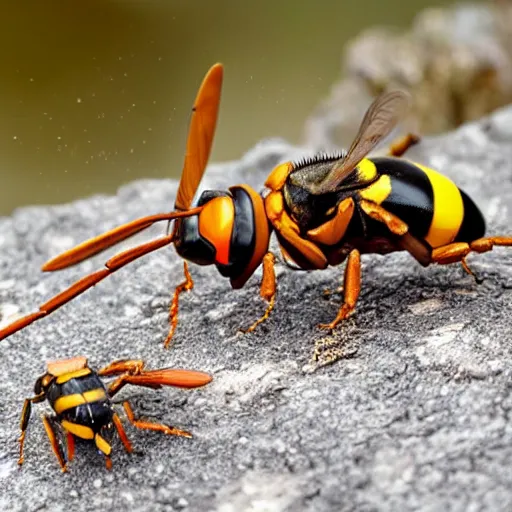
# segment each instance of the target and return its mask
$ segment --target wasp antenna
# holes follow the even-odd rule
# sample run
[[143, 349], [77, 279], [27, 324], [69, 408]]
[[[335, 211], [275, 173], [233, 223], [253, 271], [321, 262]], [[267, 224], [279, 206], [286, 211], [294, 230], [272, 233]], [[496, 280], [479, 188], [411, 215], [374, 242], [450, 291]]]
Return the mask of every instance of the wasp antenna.
[[166, 220], [170, 221], [178, 218], [187, 217], [199, 214], [203, 207], [198, 207], [183, 211], [177, 211], [149, 216], [138, 219], [117, 227], [98, 236], [85, 241], [71, 249], [62, 253], [45, 263], [42, 267], [42, 271], [53, 271], [60, 270], [79, 263], [84, 260], [93, 256], [130, 237], [149, 227], [156, 222]]

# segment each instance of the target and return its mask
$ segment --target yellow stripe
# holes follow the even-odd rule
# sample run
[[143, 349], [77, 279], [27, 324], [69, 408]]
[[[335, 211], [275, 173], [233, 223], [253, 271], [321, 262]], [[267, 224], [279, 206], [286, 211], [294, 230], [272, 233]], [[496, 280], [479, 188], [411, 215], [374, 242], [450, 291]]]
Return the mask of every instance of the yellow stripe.
[[362, 198], [373, 202], [380, 205], [381, 203], [385, 201], [390, 194], [392, 189], [390, 176], [384, 173], [378, 180], [368, 187], [360, 191], [359, 194]]
[[70, 422], [66, 420], [61, 420], [61, 424], [63, 428], [72, 434], [80, 438], [85, 439], [94, 439], [94, 433], [90, 427], [85, 426]]
[[371, 181], [375, 179], [377, 175], [377, 170], [375, 165], [369, 158], [365, 158], [359, 162], [357, 166], [357, 170], [358, 180], [364, 182]]
[[425, 239], [433, 248], [439, 247], [450, 243], [454, 240], [459, 230], [464, 218], [464, 207], [462, 198], [458, 187], [449, 179], [443, 175], [431, 169], [415, 163], [421, 169], [425, 172], [432, 186], [434, 199], [434, 206], [433, 216], [430, 228]]
[[109, 456], [111, 452], [111, 447], [107, 441], [98, 434], [96, 434], [94, 440], [95, 438], [95, 443], [98, 449], [102, 452], [107, 456]]
[[95, 402], [106, 398], [105, 390], [101, 388], [97, 388], [80, 394], [76, 394], [66, 395], [60, 397], [55, 401], [53, 408], [57, 414], [61, 414], [62, 412], [78, 406], [83, 404]]
[[61, 384], [66, 382], [74, 378], [77, 378], [88, 375], [91, 373], [91, 369], [88, 368], [84, 368], [79, 370], [71, 372], [66, 373], [58, 377], [56, 381], [57, 384]]

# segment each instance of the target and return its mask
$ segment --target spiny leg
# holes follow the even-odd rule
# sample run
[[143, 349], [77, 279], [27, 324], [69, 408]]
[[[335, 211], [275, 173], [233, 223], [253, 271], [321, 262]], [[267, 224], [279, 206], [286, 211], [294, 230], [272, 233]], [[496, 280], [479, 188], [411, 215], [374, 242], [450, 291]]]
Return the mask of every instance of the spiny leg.
[[192, 434], [186, 431], [181, 430], [167, 425], [141, 420], [137, 420], [129, 403], [126, 400], [123, 404], [127, 417], [131, 424], [140, 429], [156, 431], [162, 432], [167, 435], [173, 435], [191, 438]]
[[44, 427], [51, 444], [52, 449], [61, 467], [62, 472], [67, 471], [66, 463], [57, 435], [56, 429], [54, 424], [54, 420], [50, 416], [44, 415], [42, 419]]
[[275, 268], [274, 270], [275, 260], [275, 256], [270, 251], [263, 257], [263, 274], [260, 289], [260, 296], [269, 303], [264, 314], [247, 329], [241, 329], [241, 332], [246, 333], [254, 331], [258, 325], [265, 321], [269, 316], [275, 305], [276, 287]]
[[420, 136], [410, 133], [409, 133], [393, 141], [388, 150], [388, 155], [394, 157], [399, 157], [403, 155], [410, 147], [416, 144], [420, 141]]
[[333, 330], [340, 322], [348, 317], [354, 311], [360, 291], [361, 281], [361, 269], [360, 254], [357, 249], [353, 249], [348, 256], [344, 277], [344, 302], [339, 311], [335, 319], [330, 324], [320, 324], [319, 327], [323, 329]]
[[185, 291], [188, 291], [192, 289], [194, 284], [188, 269], [188, 265], [186, 261], [184, 261], [184, 268], [185, 280], [176, 287], [169, 311], [169, 315], [170, 329], [166, 339], [164, 343], [164, 347], [167, 348], [171, 342], [175, 332], [177, 326], [178, 320], [179, 299], [179, 295]]

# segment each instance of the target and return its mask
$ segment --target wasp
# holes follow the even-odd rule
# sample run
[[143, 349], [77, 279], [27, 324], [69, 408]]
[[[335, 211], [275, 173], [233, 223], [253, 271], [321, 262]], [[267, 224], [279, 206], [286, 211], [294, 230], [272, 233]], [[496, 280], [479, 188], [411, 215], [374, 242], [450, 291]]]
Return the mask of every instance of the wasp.
[[[20, 453], [18, 462], [21, 466], [24, 461], [24, 444], [31, 413], [32, 404], [48, 400], [55, 414], [42, 416], [42, 420], [53, 451], [63, 472], [67, 470], [67, 463], [74, 458], [75, 437], [93, 442], [98, 450], [105, 456], [107, 470], [112, 468], [111, 456], [113, 435], [117, 432], [127, 452], [132, 453], [132, 445], [114, 408], [112, 398], [127, 384], [158, 389], [164, 386], [173, 386], [183, 388], [197, 388], [207, 384], [213, 379], [209, 374], [197, 371], [169, 368], [154, 370], [146, 370], [143, 360], [118, 360], [98, 371], [91, 370], [85, 357], [76, 357], [71, 359], [56, 361], [48, 363], [46, 373], [39, 377], [35, 384], [33, 397], [25, 399], [20, 423], [21, 433], [19, 440]], [[191, 438], [191, 433], [167, 425], [136, 419], [129, 402], [125, 401], [123, 405], [127, 417], [131, 424], [140, 429], [158, 431], [168, 435], [173, 435]], [[106, 388], [100, 377], [111, 377], [117, 376]], [[62, 441], [64, 432], [66, 436], [67, 455], [63, 454]]]
[[266, 312], [244, 331], [249, 333], [268, 317], [274, 307], [276, 294], [275, 257], [268, 247], [272, 231], [276, 234], [285, 263], [298, 270], [320, 270], [346, 262], [344, 277], [344, 300], [335, 318], [321, 328], [333, 329], [354, 311], [361, 287], [361, 254], [370, 253], [384, 254], [406, 250], [420, 265], [461, 263], [466, 271], [471, 273], [465, 258], [472, 252], [483, 253], [497, 246], [512, 246], [512, 237], [497, 236], [485, 237], [485, 220], [473, 200], [447, 177], [421, 164], [400, 158], [420, 138], [410, 134], [392, 144], [388, 156], [371, 158], [366, 156], [392, 132], [407, 110], [411, 99], [405, 91], [396, 90], [383, 93], [371, 104], [348, 151], [332, 156], [321, 155], [297, 162], [279, 164], [266, 179], [264, 192], [260, 194], [247, 185], [235, 185], [226, 190], [206, 190], [193, 202], [207, 164], [217, 120], [223, 74], [223, 67], [217, 63], [207, 73], [196, 97], [188, 136], [185, 160], [173, 211], [149, 216], [128, 223], [82, 243], [47, 262], [42, 271], [55, 271], [79, 263], [159, 221], [174, 221], [172, 233], [120, 253], [107, 261], [104, 268], [85, 277], [41, 306], [38, 311], [17, 320], [0, 331], [0, 340], [44, 317], [100, 281], [139, 257], [171, 244], [184, 260], [185, 280], [176, 287], [169, 311], [170, 330], [164, 345], [169, 346], [177, 325], [179, 295], [194, 286], [186, 261], [201, 265], [215, 265], [221, 275], [229, 279], [232, 289], [242, 288], [258, 267], [263, 266], [260, 294], [267, 303]]

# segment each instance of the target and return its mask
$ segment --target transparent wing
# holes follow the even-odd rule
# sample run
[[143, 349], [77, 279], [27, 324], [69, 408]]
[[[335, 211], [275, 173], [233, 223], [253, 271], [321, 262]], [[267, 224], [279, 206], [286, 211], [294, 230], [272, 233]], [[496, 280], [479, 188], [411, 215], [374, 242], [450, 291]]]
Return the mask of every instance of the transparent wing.
[[361, 160], [383, 139], [388, 136], [407, 111], [410, 103], [410, 95], [403, 91], [395, 90], [383, 94], [376, 98], [367, 111], [356, 136], [346, 155], [336, 162], [332, 169], [322, 182], [312, 187], [313, 194], [321, 194], [331, 192], [350, 174]]

